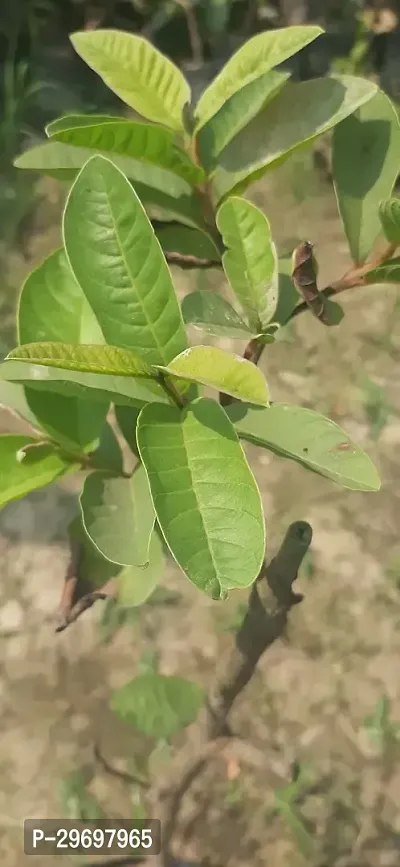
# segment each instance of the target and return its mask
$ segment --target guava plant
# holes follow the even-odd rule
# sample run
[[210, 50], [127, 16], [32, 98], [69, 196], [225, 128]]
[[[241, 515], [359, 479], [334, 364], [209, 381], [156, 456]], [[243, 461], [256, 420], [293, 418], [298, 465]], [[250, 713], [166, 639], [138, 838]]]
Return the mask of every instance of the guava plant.
[[[257, 363], [265, 349], [272, 354], [277, 332], [302, 311], [316, 316], [324, 327], [336, 326], [344, 313], [332, 297], [345, 290], [371, 282], [399, 281], [400, 205], [392, 193], [399, 169], [400, 131], [398, 116], [388, 97], [368, 80], [343, 74], [296, 83], [281, 64], [321, 34], [319, 26], [291, 27], [255, 35], [235, 54], [193, 106], [189, 86], [179, 69], [142, 37], [109, 29], [76, 33], [71, 38], [76, 52], [133, 111], [129, 116], [71, 115], [55, 120], [46, 127], [47, 141], [18, 156], [15, 165], [71, 182], [62, 220], [63, 244], [30, 274], [22, 289], [18, 311], [18, 344], [0, 366], [2, 401], [33, 425], [32, 436], [0, 436], [1, 504], [7, 503], [70, 473], [86, 471], [80, 498], [80, 511], [70, 530], [80, 543], [80, 567], [100, 588], [117, 575], [120, 604], [137, 606], [148, 598], [162, 574], [163, 540], [187, 579], [216, 600], [255, 582], [266, 556], [266, 531], [260, 492], [241, 443], [251, 442], [352, 490], [377, 491], [381, 483], [372, 461], [335, 422], [305, 407], [271, 403], [269, 387]], [[305, 242], [294, 251], [292, 266], [278, 257], [267, 216], [243, 196], [249, 185], [333, 128], [333, 173], [337, 200], [353, 264], [332, 286], [320, 289], [312, 244]], [[189, 293], [180, 305], [167, 261], [189, 268], [222, 268], [232, 303], [210, 289]], [[132, 451], [134, 470], [126, 470], [118, 438], [107, 418], [112, 405], [119, 430]], [[231, 353], [210, 344], [210, 335], [247, 342], [243, 355]], [[186, 324], [204, 332], [205, 345], [189, 345]]]

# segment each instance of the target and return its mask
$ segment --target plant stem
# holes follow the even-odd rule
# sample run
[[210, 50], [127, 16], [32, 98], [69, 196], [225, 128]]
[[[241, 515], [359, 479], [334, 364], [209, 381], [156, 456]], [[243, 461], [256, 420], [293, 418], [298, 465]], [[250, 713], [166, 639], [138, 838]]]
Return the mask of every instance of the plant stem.
[[[349, 289], [364, 286], [366, 277], [368, 273], [391, 259], [395, 253], [399, 245], [395, 244], [387, 244], [381, 252], [372, 257], [370, 261], [360, 266], [356, 266], [352, 268], [339, 279], [323, 289], [321, 293], [325, 298], [329, 298]], [[253, 339], [249, 343], [244, 352], [244, 357], [257, 365], [266, 345], [258, 343], [257, 339]], [[284, 325], [286, 325], [303, 312], [309, 311], [309, 307], [306, 302], [302, 302], [294, 308]]]
[[185, 406], [186, 402], [183, 396], [179, 392], [176, 388], [173, 383], [163, 372], [159, 371], [158, 374], [157, 380], [167, 395], [177, 407], [181, 409]]

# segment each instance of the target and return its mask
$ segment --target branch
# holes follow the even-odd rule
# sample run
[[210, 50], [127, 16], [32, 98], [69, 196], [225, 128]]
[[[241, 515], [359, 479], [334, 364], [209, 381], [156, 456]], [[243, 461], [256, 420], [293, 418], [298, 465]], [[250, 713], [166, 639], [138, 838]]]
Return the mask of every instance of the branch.
[[59, 617], [60, 621], [55, 630], [58, 633], [64, 631], [71, 623], [75, 622], [82, 613], [88, 609], [99, 599], [115, 598], [117, 590], [114, 577], [108, 581], [99, 589], [79, 596], [80, 563], [81, 559], [82, 547], [79, 541], [70, 537], [70, 559], [66, 572], [59, 610]]
[[182, 801], [186, 793], [211, 759], [222, 753], [231, 745], [238, 743], [245, 747], [245, 743], [232, 735], [229, 725], [229, 716], [234, 704], [253, 675], [260, 658], [273, 642], [284, 634], [288, 615], [292, 607], [303, 599], [293, 591], [292, 586], [297, 577], [300, 565], [311, 543], [312, 531], [308, 523], [299, 521], [290, 525], [278, 553], [268, 566], [264, 565], [250, 593], [247, 612], [242, 625], [237, 635], [235, 645], [228, 654], [216, 679], [216, 683], [209, 696], [205, 722], [200, 737], [200, 746], [196, 756], [191, 756], [180, 773], [169, 770], [169, 779], [177, 777], [176, 785], [167, 792], [160, 790], [153, 795], [154, 814], [163, 818], [163, 837], [161, 859], [162, 867], [169, 867], [174, 861], [171, 844]]
[[302, 600], [302, 596], [293, 592], [292, 586], [297, 577], [300, 565], [311, 543], [312, 531], [308, 523], [299, 521], [291, 524], [282, 543], [278, 553], [268, 566], [264, 565], [257, 580], [251, 590], [247, 612], [236, 638], [236, 645], [230, 653], [218, 678], [216, 688], [209, 700], [208, 709], [208, 736], [213, 739], [229, 732], [228, 717], [234, 703], [253, 675], [260, 658], [270, 645], [285, 632], [288, 614], [293, 606]]

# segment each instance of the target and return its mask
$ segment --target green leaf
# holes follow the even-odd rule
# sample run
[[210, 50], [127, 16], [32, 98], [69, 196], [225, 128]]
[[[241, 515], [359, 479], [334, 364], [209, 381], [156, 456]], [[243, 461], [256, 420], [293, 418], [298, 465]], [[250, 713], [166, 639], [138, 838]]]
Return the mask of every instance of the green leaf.
[[16, 454], [26, 447], [36, 442], [33, 438], [20, 435], [0, 435], [0, 507], [14, 500], [20, 499], [29, 493], [45, 486], [73, 469], [71, 463], [64, 459], [58, 454], [52, 453], [47, 450], [38, 450], [35, 456], [31, 453], [29, 460], [19, 462]]
[[279, 260], [278, 267], [279, 272], [278, 281], [278, 301], [273, 320], [281, 325], [285, 325], [290, 317], [292, 312], [299, 302], [299, 296], [291, 277], [292, 269], [292, 257], [286, 257]]
[[366, 282], [375, 284], [380, 283], [400, 283], [400, 257], [397, 257], [368, 272], [365, 276]]
[[354, 490], [377, 491], [380, 487], [380, 481], [377, 470], [370, 459], [358, 445], [352, 442], [348, 436], [336, 423], [314, 411], [300, 407], [276, 404], [264, 410], [258, 410], [237, 405], [232, 405], [226, 408], [227, 414], [234, 423], [240, 437], [272, 451], [281, 456], [293, 459], [319, 474], [328, 478], [344, 487]]
[[107, 421], [103, 426], [97, 447], [91, 454], [91, 465], [96, 469], [110, 471], [121, 475], [123, 471], [123, 458], [120, 446], [114, 430]]
[[41, 426], [56, 442], [68, 449], [85, 451], [96, 446], [108, 409], [108, 403], [100, 402], [90, 405], [86, 402], [73, 396], [42, 392], [31, 388], [26, 388], [25, 391], [27, 403], [33, 413], [39, 421]]
[[223, 103], [217, 112], [198, 132], [198, 151], [202, 164], [209, 171], [215, 168], [218, 156], [229, 143], [271, 100], [277, 96], [289, 79], [291, 73], [273, 70], [265, 73], [239, 90]]
[[50, 255], [35, 269], [29, 274], [22, 288], [18, 311], [18, 343], [30, 343], [50, 340], [69, 343], [104, 343], [104, 338], [99, 324], [69, 266], [63, 249], [59, 249]]
[[79, 175], [72, 188], [65, 208], [63, 229], [66, 252], [74, 274], [98, 320], [108, 343], [135, 349], [151, 363], [168, 363], [175, 355], [186, 347], [186, 335], [179, 305], [167, 264], [148, 218], [136, 194], [123, 174], [109, 160], [96, 156], [90, 159]]
[[184, 131], [183, 114], [184, 106], [189, 103], [191, 98], [189, 85], [177, 67], [148, 41], [137, 35], [112, 29], [99, 29], [91, 32], [77, 32], [70, 37], [75, 50], [83, 59], [123, 101], [143, 116], [151, 120], [180, 131]]
[[[129, 179], [134, 185], [136, 193], [147, 209], [150, 215], [156, 219], [168, 220], [175, 219], [191, 226], [205, 226], [200, 201], [187, 181], [172, 172], [152, 163], [113, 153], [112, 161]], [[93, 155], [93, 150], [68, 144], [52, 139], [44, 144], [36, 146], [24, 152], [13, 163], [19, 169], [34, 170], [63, 181], [73, 181], [81, 169]], [[100, 154], [110, 159], [110, 152], [105, 150]]]
[[183, 298], [182, 305], [182, 311], [184, 322], [214, 336], [224, 336], [236, 339], [250, 339], [253, 333], [231, 305], [220, 295], [208, 289], [193, 292]]
[[230, 97], [251, 83], [257, 81], [261, 87], [264, 74], [296, 53], [320, 35], [323, 31], [320, 27], [295, 26], [265, 32], [258, 34], [246, 42], [232, 57], [202, 95], [196, 108], [197, 131], [223, 106]]
[[218, 201], [228, 193], [242, 191], [253, 181], [261, 177], [267, 168], [281, 164], [297, 149], [304, 146], [339, 123], [374, 96], [377, 90], [376, 85], [365, 79], [348, 76], [332, 76], [302, 82], [288, 83], [278, 96], [274, 99], [232, 140], [219, 156], [219, 164], [212, 177], [213, 197]]
[[50, 138], [55, 137], [57, 133], [67, 130], [74, 129], [78, 127], [91, 126], [102, 124], [120, 122], [130, 122], [129, 118], [117, 115], [115, 116], [99, 114], [72, 114], [64, 115], [48, 123], [45, 127], [46, 135]]
[[217, 347], [197, 345], [189, 348], [177, 357], [166, 367], [161, 369], [174, 376], [203, 384], [247, 402], [267, 406], [269, 401], [267, 384], [262, 373], [252, 362]]
[[[49, 341], [58, 340], [76, 343], [104, 343], [103, 335], [96, 319], [70, 269], [63, 250], [59, 249], [46, 258], [28, 277], [23, 285], [18, 308], [18, 341], [24, 344], [45, 340]], [[91, 445], [99, 436], [109, 404], [107, 400], [93, 407], [73, 396], [50, 395], [27, 388], [25, 392], [27, 403], [42, 427], [52, 438], [70, 448], [85, 448]]]
[[79, 542], [80, 546], [79, 571], [79, 578], [88, 585], [92, 585], [95, 588], [99, 588], [112, 578], [119, 576], [125, 568], [130, 568], [112, 562], [103, 556], [93, 543], [84, 529], [81, 512], [72, 521], [69, 525], [68, 530], [70, 537]]
[[381, 90], [374, 97], [335, 129], [333, 137], [333, 174], [336, 195], [340, 214], [349, 245], [352, 258], [357, 265], [365, 261], [372, 248], [381, 229], [378, 207], [381, 200], [390, 196], [399, 171], [400, 123], [396, 112], [390, 100]]
[[47, 342], [41, 342], [23, 345], [15, 348], [7, 355], [6, 360], [18, 360], [32, 362], [36, 364], [81, 372], [97, 373], [118, 376], [154, 378], [156, 374], [154, 369], [136, 353], [128, 349], [122, 349], [117, 346], [104, 345], [74, 344]]
[[113, 476], [96, 471], [89, 474], [85, 480], [80, 499], [83, 521], [86, 532], [94, 544], [103, 555], [113, 562], [123, 565], [134, 565], [141, 566], [148, 562], [150, 538], [153, 531], [155, 515], [145, 471], [140, 464], [130, 477]]
[[169, 403], [169, 399], [160, 385], [152, 380], [82, 372], [51, 367], [39, 364], [33, 364], [26, 361], [7, 361], [0, 365], [0, 381], [19, 383], [32, 389], [82, 398], [90, 403], [94, 401], [98, 402], [111, 401], [117, 404], [142, 407], [143, 403], [154, 401]]
[[179, 225], [167, 225], [155, 228], [156, 234], [162, 249], [165, 254], [169, 254], [170, 261], [176, 260], [179, 265], [182, 259], [194, 267], [202, 261], [219, 264], [221, 261], [221, 255], [210, 236], [201, 230]]
[[115, 414], [118, 425], [123, 436], [131, 450], [136, 455], [138, 455], [136, 437], [136, 431], [138, 418], [140, 410], [141, 409], [127, 406], [115, 406]]
[[137, 677], [113, 693], [111, 701], [111, 709], [122, 719], [145, 735], [159, 740], [169, 737], [189, 724], [194, 721], [204, 701], [204, 693], [200, 686], [193, 682], [179, 677], [162, 675], [155, 673], [148, 673]]
[[278, 266], [276, 249], [271, 237], [270, 225], [266, 217], [256, 206], [244, 199], [237, 197], [230, 197], [218, 210], [216, 221], [227, 249], [222, 258], [225, 274], [249, 321], [250, 328], [257, 333], [264, 329], [273, 317], [278, 302]]
[[114, 162], [114, 155], [128, 157], [164, 168], [184, 179], [191, 185], [196, 185], [204, 180], [204, 172], [202, 168], [194, 163], [186, 153], [175, 142], [175, 135], [173, 131], [149, 123], [137, 122], [126, 119], [107, 120], [106, 122], [94, 122], [92, 126], [88, 124], [53, 130], [51, 138], [69, 145], [87, 149], [103, 154], [107, 153]]
[[265, 533], [262, 505], [259, 491], [233, 427], [223, 409], [216, 402], [201, 397], [181, 411], [177, 408], [149, 404], [140, 412], [137, 434], [138, 448], [148, 476], [156, 515], [168, 547], [178, 564], [193, 583], [215, 599], [224, 598], [229, 589], [249, 586], [257, 576], [264, 557]]
[[381, 202], [379, 208], [379, 216], [382, 228], [387, 241], [391, 244], [400, 245], [400, 199], [396, 198], [390, 198]]
[[156, 531], [153, 531], [150, 541], [149, 552], [148, 551], [149, 562], [144, 566], [130, 566], [125, 568], [120, 572], [118, 580], [118, 603], [124, 607], [133, 607], [141, 605], [151, 596], [160, 579], [163, 567], [164, 556], [162, 543]]

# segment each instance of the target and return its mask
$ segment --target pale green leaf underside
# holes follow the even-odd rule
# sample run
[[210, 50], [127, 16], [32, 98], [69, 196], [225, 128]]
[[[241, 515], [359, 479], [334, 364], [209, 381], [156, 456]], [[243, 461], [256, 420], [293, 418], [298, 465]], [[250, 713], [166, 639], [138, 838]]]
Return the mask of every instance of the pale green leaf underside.
[[[24, 283], [19, 301], [17, 321], [19, 343], [26, 344], [41, 341], [62, 341], [74, 343], [86, 342], [104, 344], [104, 338], [97, 321], [70, 269], [63, 250], [59, 249], [46, 258], [28, 277]], [[26, 400], [41, 426], [52, 438], [68, 447], [86, 448], [92, 444], [99, 435], [108, 407], [108, 401], [90, 408], [86, 401], [70, 396], [40, 394], [32, 389], [26, 388]]]
[[18, 317], [18, 341], [22, 344], [45, 341], [53, 341], [67, 343], [90, 343], [103, 344], [104, 340], [99, 324], [69, 266], [63, 249], [58, 249], [44, 260], [39, 266], [30, 273], [23, 286], [19, 302]]
[[[106, 158], [112, 158], [113, 163], [126, 175], [133, 184], [140, 199], [155, 218], [166, 219], [176, 219], [191, 226], [203, 226], [204, 221], [199, 200], [186, 180], [170, 171], [154, 164], [104, 150], [101, 154]], [[94, 154], [93, 149], [70, 145], [53, 139], [45, 143], [34, 147], [26, 151], [15, 160], [14, 165], [18, 168], [38, 171], [43, 174], [67, 181], [73, 181], [86, 163]]]
[[137, 438], [140, 454], [148, 476], [156, 515], [167, 544], [179, 566], [196, 586], [216, 599], [223, 598], [229, 589], [249, 586], [256, 578], [264, 556], [265, 534], [262, 506], [259, 491], [233, 427], [223, 409], [216, 402], [201, 397], [180, 412], [177, 408], [148, 404], [141, 412], [138, 422]]
[[288, 83], [278, 96], [247, 125], [224, 150], [219, 157], [219, 164], [213, 175], [213, 185], [214, 197], [218, 200], [231, 191], [244, 188], [253, 180], [261, 176], [268, 167], [282, 162], [297, 148], [310, 142], [339, 123], [370, 99], [377, 91], [376, 85], [368, 80], [351, 76], [331, 76], [303, 82]]
[[50, 137], [66, 144], [88, 149], [98, 153], [108, 152], [111, 159], [116, 155], [128, 157], [161, 167], [185, 179], [189, 184], [194, 185], [202, 181], [204, 177], [204, 171], [193, 163], [188, 155], [175, 144], [175, 136], [173, 131], [153, 124], [136, 122], [124, 119], [89, 125], [89, 124], [54, 130]]
[[103, 402], [108, 400], [117, 404], [140, 407], [148, 401], [169, 402], [167, 397], [161, 386], [149, 379], [106, 375], [69, 370], [31, 363], [26, 361], [14, 361], [10, 360], [0, 365], [0, 380], [12, 383], [19, 383], [32, 389], [82, 398], [88, 402], [97, 401]]
[[137, 677], [113, 693], [111, 701], [111, 708], [119, 717], [146, 736], [159, 740], [166, 739], [192, 722], [196, 717], [204, 701], [204, 693], [200, 686], [193, 682], [179, 677], [162, 675], [155, 673], [146, 673]]
[[274, 67], [280, 64], [316, 38], [323, 32], [320, 27], [308, 26], [294, 26], [285, 28], [273, 30], [258, 34], [246, 42], [232, 57], [202, 95], [196, 108], [197, 130], [209, 120], [234, 93], [258, 79]]
[[217, 225], [223, 237], [224, 243], [227, 249], [222, 258], [225, 274], [248, 319], [250, 327], [256, 334], [266, 327], [273, 317], [278, 302], [277, 263], [276, 250], [271, 238], [270, 226], [266, 217], [256, 206], [244, 199], [232, 195], [220, 208], [217, 214]]
[[0, 435], [0, 508], [10, 502], [21, 498], [33, 491], [43, 487], [60, 477], [72, 469], [70, 462], [63, 460], [60, 455], [38, 452], [38, 458], [18, 462], [16, 456], [17, 452], [26, 446], [35, 443], [34, 439], [21, 435]]
[[183, 130], [183, 107], [190, 102], [190, 87], [178, 68], [149, 42], [136, 34], [110, 29], [105, 30], [99, 29], [95, 31], [74, 33], [70, 38], [76, 51], [82, 58], [122, 100], [146, 118], [177, 130]]
[[275, 70], [271, 70], [243, 87], [227, 99], [218, 110], [198, 132], [198, 149], [202, 164], [209, 171], [214, 168], [220, 153], [229, 143], [282, 89], [290, 77], [290, 73]]
[[163, 547], [157, 531], [153, 531], [150, 541], [148, 554], [149, 562], [143, 566], [127, 566], [119, 573], [118, 580], [118, 603], [124, 607], [133, 607], [142, 605], [152, 594], [161, 577], [163, 566]]
[[35, 343], [19, 346], [10, 352], [6, 360], [16, 360], [29, 361], [37, 364], [69, 370], [118, 376], [141, 377], [150, 378], [155, 376], [155, 370], [135, 353], [115, 346], [105, 345], [69, 344], [49, 342], [45, 343]]
[[392, 244], [400, 245], [400, 199], [396, 198], [390, 198], [381, 202], [379, 209], [379, 215], [382, 228], [387, 241]]
[[171, 375], [208, 386], [244, 401], [260, 405], [267, 406], [269, 401], [268, 388], [264, 377], [259, 368], [242, 357], [226, 351], [217, 347], [200, 345], [191, 347], [175, 358], [164, 370]]
[[149, 561], [149, 548], [151, 535], [154, 527], [155, 515], [146, 474], [142, 466], [138, 466], [130, 478], [114, 476], [100, 472], [92, 472], [86, 478], [80, 498], [80, 502], [84, 527], [90, 539], [102, 555], [116, 564], [142, 566]]
[[373, 270], [367, 273], [365, 280], [369, 283], [400, 283], [400, 257], [397, 257]]
[[108, 343], [136, 350], [150, 363], [166, 364], [187, 346], [185, 331], [180, 309], [168, 267], [150, 222], [136, 194], [125, 177], [109, 160], [95, 156], [85, 165], [71, 189], [65, 210], [63, 226], [65, 248], [73, 272], [99, 322]]
[[267, 409], [259, 410], [233, 405], [227, 408], [227, 412], [241, 437], [285, 457], [292, 458], [298, 462], [344, 487], [354, 490], [377, 491], [381, 485], [377, 470], [367, 454], [333, 421], [309, 409], [293, 406], [275, 404]]
[[221, 295], [207, 289], [190, 293], [182, 300], [182, 312], [185, 323], [193, 326], [209, 334], [216, 336], [225, 336], [238, 339], [250, 339], [252, 332], [235, 310]]
[[356, 113], [345, 120], [334, 129], [333, 144], [333, 174], [335, 189], [339, 210], [349, 245], [352, 258], [355, 263], [360, 264], [365, 261], [381, 231], [378, 206], [381, 200], [387, 198], [391, 193], [399, 170], [400, 136], [400, 123], [396, 112], [390, 100], [382, 91], [378, 91], [372, 99], [360, 108]]

